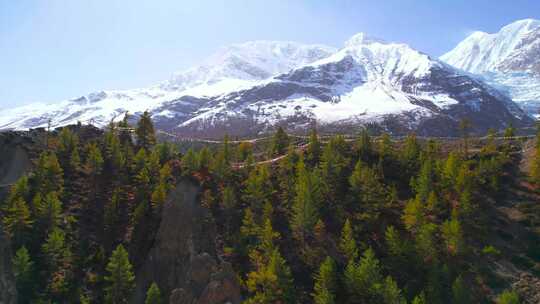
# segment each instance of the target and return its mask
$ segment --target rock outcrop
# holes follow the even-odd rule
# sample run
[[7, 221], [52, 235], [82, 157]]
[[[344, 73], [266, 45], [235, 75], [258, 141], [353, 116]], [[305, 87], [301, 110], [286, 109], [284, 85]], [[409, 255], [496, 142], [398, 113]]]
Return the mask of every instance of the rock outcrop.
[[205, 304], [240, 303], [240, 288], [231, 265], [225, 262], [219, 261], [215, 248], [215, 226], [208, 210], [199, 204], [199, 188], [191, 182], [185, 180], [180, 182], [169, 195], [163, 207], [161, 223], [157, 232], [154, 243], [145, 261], [137, 270], [137, 285], [133, 303], [144, 303], [145, 293], [152, 282], [156, 282], [160, 288], [164, 298], [169, 298], [171, 304]]

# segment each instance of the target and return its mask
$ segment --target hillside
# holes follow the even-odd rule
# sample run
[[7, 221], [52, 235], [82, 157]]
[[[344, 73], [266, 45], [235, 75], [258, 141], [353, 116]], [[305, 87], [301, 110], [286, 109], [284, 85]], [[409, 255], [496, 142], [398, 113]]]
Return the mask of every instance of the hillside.
[[[31, 156], [32, 170], [14, 183], [1, 205], [2, 223], [12, 249], [2, 251], [0, 258], [13, 263], [0, 277], [17, 283], [18, 303], [54, 302], [61, 303], [142, 303], [160, 298], [169, 303], [495, 303], [539, 303], [540, 239], [539, 197], [540, 157], [536, 143], [526, 137], [513, 137], [510, 129], [504, 136], [470, 137], [439, 140], [417, 137], [370, 136], [365, 130], [351, 137], [316, 135], [296, 138], [279, 129], [271, 138], [239, 143], [225, 138], [220, 144], [185, 150], [167, 142], [156, 143], [152, 121], [144, 114], [131, 135], [127, 121], [104, 130], [72, 125], [38, 137], [46, 141], [24, 146], [41, 152]], [[11, 133], [11, 138], [25, 138], [25, 133]]]

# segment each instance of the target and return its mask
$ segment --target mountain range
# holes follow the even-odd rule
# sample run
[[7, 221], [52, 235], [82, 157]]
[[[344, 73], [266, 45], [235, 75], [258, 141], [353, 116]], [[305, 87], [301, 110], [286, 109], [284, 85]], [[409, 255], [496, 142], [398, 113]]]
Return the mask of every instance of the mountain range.
[[196, 67], [175, 74], [168, 80], [148, 88], [131, 90], [99, 91], [81, 97], [52, 104], [32, 104], [12, 109], [0, 110], [0, 129], [24, 129], [50, 126], [55, 127], [79, 122], [105, 126], [111, 121], [122, 119], [126, 111], [136, 116], [146, 110], [150, 111], [158, 128], [181, 135], [215, 137], [225, 134], [247, 136], [263, 133], [283, 124], [291, 131], [305, 132], [308, 126], [316, 124], [321, 130], [349, 132], [369, 124], [393, 134], [403, 134], [414, 131], [422, 135], [451, 136], [459, 133], [459, 122], [466, 118], [472, 122], [472, 132], [483, 133], [490, 128], [503, 129], [511, 124], [518, 127], [532, 125], [532, 117], [540, 106], [540, 21], [522, 20], [506, 26], [498, 34], [473, 33], [453, 50], [439, 58], [434, 58], [405, 44], [389, 42], [360, 33], [352, 37], [339, 49], [321, 45], [307, 45], [291, 42], [255, 41], [225, 47]]

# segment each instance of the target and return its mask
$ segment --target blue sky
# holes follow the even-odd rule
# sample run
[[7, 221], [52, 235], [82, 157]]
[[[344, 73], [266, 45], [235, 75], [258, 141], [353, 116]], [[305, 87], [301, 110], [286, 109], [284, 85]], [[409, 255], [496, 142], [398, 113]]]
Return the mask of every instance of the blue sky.
[[174, 72], [196, 64], [223, 45], [252, 40], [289, 40], [310, 43], [320, 43], [340, 47], [349, 36], [361, 31], [391, 41], [405, 42], [424, 52], [438, 56], [451, 49], [469, 33], [474, 30], [493, 32], [516, 19], [531, 18], [540, 19], [540, 0], [495, 1], [491, 0], [295, 0], [212, 0], [45, 0], [0, 0], [0, 109], [37, 101], [50, 102], [79, 96], [99, 89], [125, 89], [149, 86], [166, 79]]

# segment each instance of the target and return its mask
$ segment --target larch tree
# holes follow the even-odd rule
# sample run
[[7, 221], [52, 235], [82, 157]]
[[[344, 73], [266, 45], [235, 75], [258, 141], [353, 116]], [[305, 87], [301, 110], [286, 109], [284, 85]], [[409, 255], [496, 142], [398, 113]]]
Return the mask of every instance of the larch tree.
[[113, 251], [106, 268], [108, 275], [104, 277], [107, 284], [105, 291], [105, 299], [108, 304], [125, 304], [129, 303], [131, 294], [135, 287], [135, 276], [133, 272], [132, 266], [129, 261], [128, 253], [122, 245], [118, 245], [116, 249]]
[[137, 136], [137, 146], [144, 149], [148, 151], [156, 144], [156, 139], [154, 127], [149, 111], [145, 111], [140, 118], [137, 125], [135, 132]]
[[159, 288], [155, 282], [153, 282], [150, 286], [147, 291], [146, 296], [145, 304], [162, 304], [163, 302], [161, 292]]
[[326, 257], [326, 258], [320, 266], [319, 269], [314, 278], [314, 290], [312, 295], [315, 304], [334, 304], [336, 295], [335, 295], [337, 286], [336, 267], [334, 261], [330, 257]]

